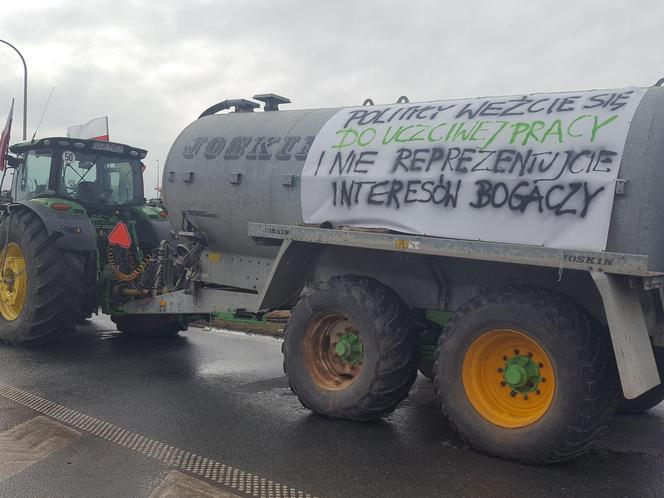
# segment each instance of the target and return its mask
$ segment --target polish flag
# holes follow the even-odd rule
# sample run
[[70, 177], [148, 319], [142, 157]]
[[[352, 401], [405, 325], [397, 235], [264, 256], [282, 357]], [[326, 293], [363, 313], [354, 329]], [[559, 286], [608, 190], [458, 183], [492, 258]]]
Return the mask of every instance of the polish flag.
[[6, 124], [0, 135], [0, 171], [4, 171], [7, 161], [6, 156], [8, 152], [8, 148], [9, 144], [12, 120], [13, 116], [14, 101], [12, 98], [12, 102]]
[[104, 141], [108, 141], [109, 139], [108, 117], [106, 116], [93, 119], [84, 124], [71, 126], [67, 128], [67, 137], [73, 138], [90, 139]]

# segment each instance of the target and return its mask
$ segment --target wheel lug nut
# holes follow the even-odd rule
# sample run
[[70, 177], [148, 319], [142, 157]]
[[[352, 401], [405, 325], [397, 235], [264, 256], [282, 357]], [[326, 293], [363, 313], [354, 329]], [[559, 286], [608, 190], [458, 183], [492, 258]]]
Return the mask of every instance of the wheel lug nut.
[[545, 367], [544, 366], [543, 363], [538, 363], [538, 367], [541, 368]]
[[528, 395], [524, 395], [524, 400], [528, 400]]
[[544, 377], [542, 377], [541, 380], [541, 382], [546, 382], [546, 378]]
[[502, 357], [504, 361], [507, 361], [508, 359], [508, 357], [506, 356], [504, 356]]
[[503, 372], [503, 368], [499, 367], [498, 366], [497, 370], [500, 374], [501, 373]]
[[514, 349], [514, 353], [515, 355], [519, 355], [520, 351], [518, 349]]
[[528, 352], [527, 355], [529, 358], [532, 358], [533, 354], [532, 352]]
[[501, 381], [500, 383], [501, 387], [502, 387], [506, 386], [506, 382], [505, 381]]
[[516, 391], [511, 391], [510, 394], [511, 397], [516, 397], [517, 394]]
[[538, 395], [542, 394], [541, 393], [539, 389], [534, 392]]

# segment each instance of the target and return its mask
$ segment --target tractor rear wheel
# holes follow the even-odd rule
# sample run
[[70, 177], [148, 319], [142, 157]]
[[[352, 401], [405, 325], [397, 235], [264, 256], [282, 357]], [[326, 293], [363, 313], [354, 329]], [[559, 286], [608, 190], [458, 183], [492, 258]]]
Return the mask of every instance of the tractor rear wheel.
[[353, 276], [339, 276], [319, 285], [309, 294], [301, 298], [292, 311], [291, 317], [285, 329], [285, 337], [282, 347], [284, 358], [284, 370], [287, 375], [291, 389], [305, 407], [326, 417], [361, 421], [375, 419], [392, 412], [402, 400], [406, 398], [417, 374], [418, 346], [417, 335], [408, 310], [393, 290], [370, 278]]
[[542, 289], [521, 287], [509, 287], [483, 293], [472, 299], [458, 311], [441, 336], [436, 362], [435, 389], [444, 412], [462, 437], [474, 448], [494, 455], [527, 463], [548, 463], [566, 460], [583, 453], [607, 425], [615, 410], [619, 395], [617, 370], [608, 337], [595, 331], [587, 314], [572, 302], [562, 296]]
[[112, 315], [111, 319], [116, 325], [117, 330], [125, 333], [140, 336], [164, 336], [177, 334], [181, 331], [187, 330], [188, 326], [180, 320], [177, 315], [160, 315], [150, 314], [148, 315]]
[[81, 307], [85, 285], [84, 267], [86, 262], [84, 253], [60, 250], [48, 235], [42, 222], [37, 215], [28, 210], [19, 210], [6, 217], [0, 225], [0, 341], [11, 344], [36, 343], [56, 339], [73, 330], [81, 314]]

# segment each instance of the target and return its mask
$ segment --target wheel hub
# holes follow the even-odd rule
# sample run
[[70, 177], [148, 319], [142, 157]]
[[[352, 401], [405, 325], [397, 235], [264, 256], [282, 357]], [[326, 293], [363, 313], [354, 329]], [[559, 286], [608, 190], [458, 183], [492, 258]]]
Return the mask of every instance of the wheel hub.
[[347, 317], [337, 313], [326, 313], [316, 317], [308, 324], [303, 343], [303, 351], [305, 356], [306, 366], [314, 381], [319, 387], [325, 390], [343, 390], [353, 383], [362, 370], [364, 349], [359, 328], [350, 322]]
[[363, 345], [359, 336], [353, 331], [347, 330], [339, 339], [334, 348], [335, 352], [344, 363], [354, 365], [358, 364], [361, 360], [363, 355]]
[[537, 364], [528, 357], [520, 355], [515, 355], [508, 359], [505, 363], [503, 374], [503, 378], [507, 386], [518, 392], [523, 393], [535, 391], [541, 381], [540, 371]]
[[0, 262], [2, 265], [0, 277], [0, 315], [6, 320], [14, 320], [20, 315], [27, 297], [27, 283], [28, 285], [26, 262], [22, 251], [16, 243], [10, 243], [7, 247], [5, 252], [0, 255]]
[[511, 428], [525, 427], [536, 422], [544, 416], [553, 402], [556, 385], [555, 373], [548, 355], [541, 345], [526, 333], [509, 329], [495, 329], [486, 332], [473, 341], [465, 353], [462, 372], [464, 389], [470, 403], [483, 418], [500, 427]]

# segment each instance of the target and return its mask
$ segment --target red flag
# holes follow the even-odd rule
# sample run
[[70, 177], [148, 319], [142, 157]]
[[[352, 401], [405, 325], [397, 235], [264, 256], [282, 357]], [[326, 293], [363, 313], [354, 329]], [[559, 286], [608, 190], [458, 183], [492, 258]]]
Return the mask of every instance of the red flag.
[[6, 167], [7, 161], [6, 156], [8, 152], [12, 120], [13, 116], [14, 101], [12, 98], [12, 103], [6, 124], [0, 136], [0, 171], [4, 171]]

